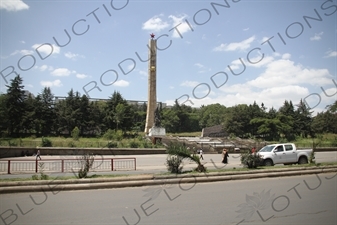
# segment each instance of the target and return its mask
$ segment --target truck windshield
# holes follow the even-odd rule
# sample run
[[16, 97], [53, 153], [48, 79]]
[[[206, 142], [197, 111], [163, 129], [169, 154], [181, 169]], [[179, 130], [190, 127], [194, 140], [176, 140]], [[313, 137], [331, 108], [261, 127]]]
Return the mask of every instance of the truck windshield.
[[258, 152], [271, 152], [272, 150], [273, 148], [274, 150], [275, 145], [269, 145], [264, 147]]

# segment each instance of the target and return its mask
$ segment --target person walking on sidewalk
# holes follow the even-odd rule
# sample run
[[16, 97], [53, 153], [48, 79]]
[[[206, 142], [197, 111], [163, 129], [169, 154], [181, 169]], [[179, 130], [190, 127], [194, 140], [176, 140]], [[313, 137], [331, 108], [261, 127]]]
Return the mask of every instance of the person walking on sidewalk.
[[226, 148], [224, 148], [222, 154], [222, 163], [227, 164], [228, 164], [228, 159], [227, 158], [229, 157], [228, 152]]
[[199, 151], [199, 158], [203, 160], [204, 160], [203, 155], [203, 150], [201, 148]]
[[40, 150], [38, 148], [36, 156], [36, 160], [39, 158], [41, 160], [40, 154]]

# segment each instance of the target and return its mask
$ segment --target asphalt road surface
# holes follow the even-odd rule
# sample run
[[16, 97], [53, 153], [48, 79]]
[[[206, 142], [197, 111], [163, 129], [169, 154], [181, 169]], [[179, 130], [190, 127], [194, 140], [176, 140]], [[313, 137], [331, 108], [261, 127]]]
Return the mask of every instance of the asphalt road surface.
[[48, 192], [44, 193], [21, 193], [0, 195], [0, 224], [13, 225], [25, 224], [44, 225], [67, 224], [82, 225], [86, 224], [95, 225], [103, 224], [124, 225], [166, 225], [179, 224], [183, 225], [196, 224], [205, 225], [258, 224], [275, 225], [292, 224], [315, 225], [319, 224], [326, 225], [337, 225], [337, 173], [327, 173], [325, 174], [288, 177], [206, 183], [195, 183], [167, 186], [155, 186], [132, 188], [78, 191], [66, 191], [55, 193]]

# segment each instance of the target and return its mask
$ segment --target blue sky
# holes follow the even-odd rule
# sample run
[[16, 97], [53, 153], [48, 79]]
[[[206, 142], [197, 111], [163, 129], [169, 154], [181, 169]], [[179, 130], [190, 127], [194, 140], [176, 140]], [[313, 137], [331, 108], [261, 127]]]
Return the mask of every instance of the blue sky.
[[233, 0], [193, 1], [184, 0], [172, 1], [137, 1], [133, 0], [105, 1], [58, 1], [0, 0], [1, 34], [0, 92], [6, 93], [6, 86], [16, 73], [20, 74], [24, 81], [25, 88], [36, 95], [46, 86], [50, 86], [55, 96], [66, 96], [70, 89], [88, 95], [92, 98], [109, 98], [114, 91], [119, 91], [125, 99], [147, 101], [147, 61], [147, 46], [151, 32], [156, 35], [158, 48], [157, 57], [157, 100], [172, 105], [176, 99], [181, 103], [195, 107], [216, 103], [230, 107], [239, 104], [264, 103], [267, 108], [279, 108], [285, 100], [292, 100], [295, 105], [302, 99], [316, 112], [324, 110], [325, 106], [334, 102], [337, 98], [337, 1], [289, 1]]

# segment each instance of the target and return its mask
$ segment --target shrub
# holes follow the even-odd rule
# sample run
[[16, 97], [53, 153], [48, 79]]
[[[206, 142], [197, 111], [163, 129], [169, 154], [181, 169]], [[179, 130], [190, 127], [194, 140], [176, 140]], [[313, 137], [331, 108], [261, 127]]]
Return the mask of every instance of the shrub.
[[103, 138], [107, 140], [111, 140], [113, 139], [119, 141], [123, 139], [123, 132], [120, 130], [115, 131], [110, 129], [109, 129], [104, 133]]
[[171, 142], [170, 144], [166, 146], [166, 150], [167, 154], [173, 156], [180, 157], [183, 159], [187, 159], [197, 164], [197, 168], [195, 168], [195, 171], [200, 172], [206, 172], [207, 170], [207, 168], [202, 164], [198, 155], [192, 154], [186, 146], [180, 143], [175, 143]]
[[139, 147], [139, 143], [135, 141], [131, 141], [129, 144], [130, 148], [138, 148]]
[[45, 163], [41, 162], [38, 164], [40, 177], [39, 176], [35, 174], [36, 175], [32, 175], [32, 179], [35, 180], [48, 180], [49, 178], [49, 176], [44, 173], [44, 164]]
[[114, 136], [114, 131], [110, 129], [109, 129], [104, 133], [103, 138], [107, 140], [112, 140]]
[[260, 154], [254, 153], [253, 154], [249, 151], [246, 152], [242, 153], [241, 154], [241, 159], [240, 157], [241, 163], [242, 165], [247, 167], [250, 168], [257, 168], [257, 167], [262, 165], [262, 160], [259, 155]]
[[93, 165], [94, 159], [93, 155], [83, 155], [80, 159], [79, 157], [80, 169], [78, 172], [78, 177], [81, 178], [86, 178], [89, 171], [92, 167]]
[[313, 149], [312, 151], [309, 158], [309, 163], [312, 164], [316, 164], [315, 159], [315, 153]]
[[68, 143], [68, 147], [76, 147], [76, 144], [75, 143], [71, 141], [71, 142]]
[[117, 148], [118, 144], [115, 142], [113, 142], [109, 141], [106, 146], [109, 148]]
[[18, 146], [18, 143], [15, 141], [12, 142], [11, 140], [8, 140], [8, 146]]
[[79, 140], [80, 135], [80, 131], [78, 127], [77, 126], [72, 130], [71, 134], [72, 138], [77, 141], [78, 140]]
[[152, 146], [152, 144], [145, 140], [143, 140], [142, 144], [143, 148], [151, 148]]
[[171, 155], [169, 155], [166, 160], [166, 164], [168, 171], [172, 173], [176, 173], [177, 174], [182, 172], [183, 166], [180, 164], [182, 164], [183, 158], [179, 156]]
[[52, 147], [52, 143], [49, 139], [42, 137], [42, 144], [41, 142], [42, 147]]

